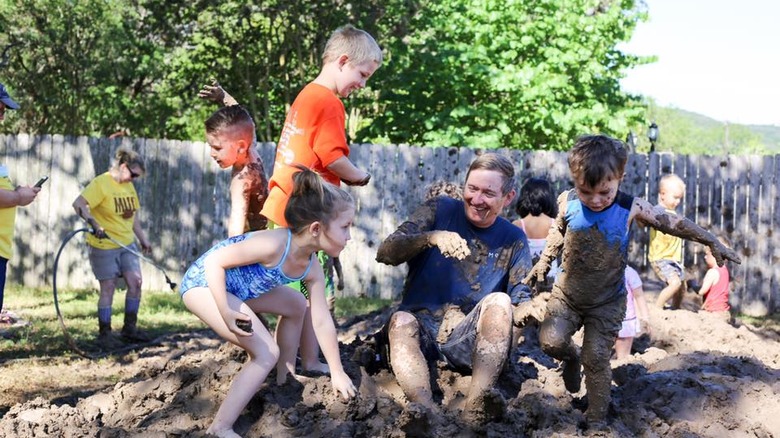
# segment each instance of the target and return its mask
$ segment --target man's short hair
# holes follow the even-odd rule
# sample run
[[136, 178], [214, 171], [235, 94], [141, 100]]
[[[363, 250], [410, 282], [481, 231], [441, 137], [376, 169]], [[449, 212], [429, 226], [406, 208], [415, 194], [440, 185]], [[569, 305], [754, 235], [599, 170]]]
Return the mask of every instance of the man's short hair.
[[507, 194], [515, 188], [515, 176], [514, 167], [511, 161], [503, 155], [495, 153], [485, 153], [473, 161], [470, 166], [466, 175], [466, 182], [468, 182], [469, 175], [474, 170], [487, 170], [496, 171], [501, 174], [503, 179], [502, 189], [502, 195]]

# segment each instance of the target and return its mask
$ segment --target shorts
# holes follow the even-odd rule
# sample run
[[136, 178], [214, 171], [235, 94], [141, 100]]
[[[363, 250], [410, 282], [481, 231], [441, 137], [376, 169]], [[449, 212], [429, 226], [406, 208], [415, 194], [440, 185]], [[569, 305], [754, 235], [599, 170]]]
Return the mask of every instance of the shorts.
[[618, 334], [618, 338], [631, 338], [635, 337], [640, 330], [640, 324], [638, 318], [633, 318], [629, 320], [624, 320], [622, 323], [622, 327]]
[[[89, 258], [92, 270], [95, 276], [99, 281], [120, 278], [124, 272], [140, 272], [140, 264], [138, 256], [123, 248], [109, 249], [100, 249], [89, 246]], [[137, 245], [133, 243], [127, 247], [137, 251]]]
[[681, 264], [673, 260], [663, 259], [651, 262], [651, 266], [658, 277], [665, 282], [669, 284], [669, 280], [673, 275], [679, 278], [681, 282], [684, 282], [685, 278], [684, 270]]
[[[441, 317], [437, 317], [429, 311], [425, 310], [410, 312], [418, 321], [420, 344], [421, 351], [428, 362], [443, 360], [453, 369], [464, 374], [470, 374], [472, 369], [472, 361], [476, 340], [477, 327], [484, 298], [467, 314], [461, 322], [457, 324], [445, 342], [441, 343], [436, 341], [441, 323]], [[389, 341], [388, 337], [389, 325], [389, 320], [380, 332], [376, 335], [381, 364], [392, 370], [389, 352]]]

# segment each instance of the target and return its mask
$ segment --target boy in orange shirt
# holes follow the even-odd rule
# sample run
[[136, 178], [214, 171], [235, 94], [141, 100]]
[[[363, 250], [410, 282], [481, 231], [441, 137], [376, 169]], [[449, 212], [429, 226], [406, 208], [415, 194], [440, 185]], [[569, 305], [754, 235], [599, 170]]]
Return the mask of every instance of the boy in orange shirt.
[[[340, 99], [348, 97], [351, 93], [364, 87], [367, 81], [380, 66], [383, 60], [382, 51], [371, 35], [350, 25], [345, 25], [334, 31], [326, 44], [322, 59], [323, 64], [319, 75], [299, 93], [288, 112], [277, 148], [273, 172], [269, 184], [269, 194], [261, 213], [276, 226], [287, 227], [284, 213], [292, 188], [292, 175], [298, 170], [292, 165], [300, 164], [312, 169], [321, 175], [326, 182], [339, 186], [341, 181], [349, 185], [364, 186], [369, 182], [370, 174], [358, 168], [350, 161], [345, 129], [346, 118], [344, 106]], [[327, 372], [327, 365], [319, 361], [319, 351], [310, 316], [307, 310], [301, 341], [301, 365], [304, 370]]]

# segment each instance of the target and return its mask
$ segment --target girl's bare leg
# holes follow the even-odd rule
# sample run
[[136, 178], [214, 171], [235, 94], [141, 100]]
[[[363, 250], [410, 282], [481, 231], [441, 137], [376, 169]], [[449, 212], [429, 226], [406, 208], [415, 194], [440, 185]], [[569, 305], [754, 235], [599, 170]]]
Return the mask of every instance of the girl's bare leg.
[[285, 383], [288, 374], [295, 375], [296, 358], [307, 308], [307, 300], [301, 293], [286, 286], [279, 286], [246, 303], [253, 312], [268, 313], [279, 315], [275, 335], [275, 339], [280, 351], [280, 355], [277, 364], [277, 384]]
[[253, 327], [253, 332], [251, 336], [239, 336], [229, 330], [218, 310], [209, 288], [195, 288], [186, 292], [183, 297], [184, 305], [224, 339], [244, 349], [248, 354], [248, 360], [234, 379], [207, 432], [222, 437], [228, 437], [237, 436], [232, 429], [233, 425], [245, 407], [260, 388], [279, 357], [279, 350], [268, 332], [250, 308], [234, 295], [227, 294], [228, 304], [231, 308], [248, 315], [252, 321]]

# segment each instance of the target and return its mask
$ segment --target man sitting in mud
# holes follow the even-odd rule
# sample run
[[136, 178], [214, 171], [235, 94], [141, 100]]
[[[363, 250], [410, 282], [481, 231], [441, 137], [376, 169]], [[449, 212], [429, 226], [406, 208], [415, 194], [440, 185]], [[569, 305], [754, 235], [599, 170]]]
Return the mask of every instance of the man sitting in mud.
[[407, 398], [436, 412], [432, 395], [429, 366], [437, 360], [443, 360], [452, 368], [462, 373], [471, 373], [472, 377], [462, 416], [470, 424], [483, 423], [501, 415], [506, 404], [500, 393], [493, 387], [509, 355], [512, 333], [513, 311], [515, 323], [521, 323], [531, 316], [539, 318], [539, 310], [531, 301], [531, 291], [521, 281], [532, 265], [525, 233], [498, 215], [515, 197], [514, 167], [503, 155], [488, 153], [477, 158], [469, 168], [463, 190], [463, 201], [441, 196], [428, 200], [405, 222], [380, 245], [376, 260], [383, 263], [396, 266], [407, 261], [409, 269], [399, 310], [392, 315], [380, 334], [380, 339], [388, 342], [389, 349], [381, 349]]

